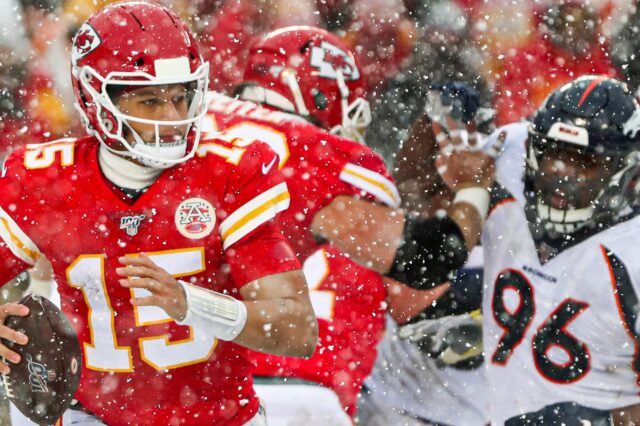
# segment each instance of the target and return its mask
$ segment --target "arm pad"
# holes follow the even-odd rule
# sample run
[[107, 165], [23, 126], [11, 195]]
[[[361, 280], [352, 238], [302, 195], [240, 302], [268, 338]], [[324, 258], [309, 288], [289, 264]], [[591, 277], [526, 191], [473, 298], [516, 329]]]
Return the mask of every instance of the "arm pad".
[[425, 289], [432, 288], [443, 283], [449, 279], [449, 275], [464, 265], [468, 256], [468, 252], [464, 238], [457, 224], [451, 219], [447, 217], [437, 217], [427, 218], [419, 217], [407, 217], [405, 224], [402, 244], [398, 249], [392, 266], [387, 276], [416, 289]]
[[221, 340], [228, 341], [232, 341], [241, 333], [245, 326], [247, 321], [247, 310], [244, 304], [240, 301], [230, 296], [193, 285], [179, 280], [178, 283], [183, 289], [187, 300], [187, 315], [180, 321], [176, 321], [178, 324], [190, 326], [203, 331], [206, 334], [210, 334]]

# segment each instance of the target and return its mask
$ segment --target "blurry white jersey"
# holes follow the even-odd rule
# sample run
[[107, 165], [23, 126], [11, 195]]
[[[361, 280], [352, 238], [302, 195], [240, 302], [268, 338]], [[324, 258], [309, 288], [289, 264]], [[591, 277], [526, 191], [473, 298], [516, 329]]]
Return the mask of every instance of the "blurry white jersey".
[[[365, 382], [368, 391], [362, 394], [357, 415], [362, 419], [361, 424], [368, 426], [398, 425], [407, 426], [414, 426], [432, 423], [451, 425], [487, 425], [489, 397], [484, 369], [462, 370], [451, 367], [439, 368], [435, 360], [423, 354], [415, 344], [397, 337], [395, 321], [389, 320], [385, 337], [379, 347], [379, 353], [376, 365], [371, 375]], [[523, 134], [526, 138], [527, 122], [510, 125], [503, 128], [510, 134], [498, 158], [496, 167], [498, 179], [509, 184], [503, 184], [511, 191], [523, 192], [523, 186], [521, 177], [525, 151]], [[482, 267], [482, 253], [473, 250], [466, 267]], [[489, 149], [495, 140], [485, 140], [484, 149]]]
[[325, 387], [313, 384], [292, 384], [282, 383], [280, 384], [254, 384], [254, 389], [265, 409], [266, 421], [269, 426], [324, 426], [328, 425], [335, 426], [353, 426], [351, 418], [344, 410], [336, 393]]
[[[636, 248], [640, 237], [640, 216], [605, 230], [561, 252], [544, 264], [539, 260], [523, 209], [522, 184], [513, 180], [515, 169], [506, 177], [498, 173], [499, 182], [516, 198], [507, 198], [494, 206], [486, 222], [482, 238], [484, 250], [483, 340], [487, 373], [491, 393], [490, 414], [493, 423], [502, 424], [509, 419], [556, 403], [572, 401], [587, 407], [606, 410], [640, 403], [639, 368], [638, 279], [640, 275], [640, 251]], [[524, 124], [509, 126], [505, 154], [510, 147], [523, 148], [526, 135]], [[521, 162], [520, 177], [525, 168]]]
[[373, 373], [365, 382], [368, 392], [364, 392], [358, 410], [362, 425], [369, 426], [399, 425], [412, 426], [435, 424], [480, 426], [487, 424], [488, 395], [486, 389], [487, 385], [482, 368], [474, 370], [462, 370], [449, 367], [439, 369], [435, 360], [422, 353], [415, 344], [397, 337], [395, 322], [389, 318], [387, 334], [379, 348], [379, 357]]
[[488, 150], [496, 143], [497, 137], [501, 132], [506, 132], [507, 137], [496, 161], [496, 169], [497, 181], [521, 202], [524, 204], [524, 184], [523, 180], [524, 164], [526, 154], [525, 143], [527, 138], [529, 122], [516, 122], [502, 127], [489, 136], [485, 141], [483, 145], [484, 151]]

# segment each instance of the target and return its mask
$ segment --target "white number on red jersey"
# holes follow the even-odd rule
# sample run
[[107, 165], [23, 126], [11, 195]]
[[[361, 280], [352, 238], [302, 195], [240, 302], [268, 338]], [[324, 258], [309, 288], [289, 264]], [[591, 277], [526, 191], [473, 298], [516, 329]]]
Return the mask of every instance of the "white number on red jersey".
[[[99, 371], [129, 372], [134, 370], [130, 347], [119, 346], [114, 320], [116, 314], [113, 310], [105, 281], [104, 264], [104, 254], [80, 255], [67, 270], [68, 281], [71, 286], [81, 290], [87, 303], [89, 315], [87, 323], [90, 329], [91, 343], [84, 343], [85, 364], [87, 368]], [[140, 351], [143, 361], [158, 370], [166, 370], [206, 361], [211, 355], [217, 344], [217, 340], [212, 335], [200, 335], [190, 327], [189, 338], [179, 341], [170, 341], [168, 335], [150, 336], [139, 340]], [[149, 257], [159, 266], [177, 278], [200, 273], [205, 268], [203, 247], [149, 253]], [[134, 313], [137, 327], [173, 321], [161, 308], [148, 306], [134, 307]], [[144, 297], [150, 294], [144, 289], [132, 289], [132, 297]]]

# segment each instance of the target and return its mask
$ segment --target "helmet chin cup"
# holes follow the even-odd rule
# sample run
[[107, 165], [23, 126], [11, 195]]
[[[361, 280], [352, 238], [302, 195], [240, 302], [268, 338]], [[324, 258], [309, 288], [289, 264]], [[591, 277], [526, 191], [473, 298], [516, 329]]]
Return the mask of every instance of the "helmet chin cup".
[[187, 149], [187, 142], [185, 138], [177, 144], [154, 146], [144, 143], [136, 143], [132, 152], [133, 156], [141, 163], [151, 168], [158, 169], [166, 169], [176, 165], [170, 160], [177, 161], [185, 157]]

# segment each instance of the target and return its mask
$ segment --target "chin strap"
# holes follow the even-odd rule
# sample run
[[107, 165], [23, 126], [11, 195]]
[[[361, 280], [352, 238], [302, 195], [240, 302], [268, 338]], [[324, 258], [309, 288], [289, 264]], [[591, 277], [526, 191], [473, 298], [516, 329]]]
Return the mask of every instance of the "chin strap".
[[305, 116], [309, 116], [310, 114], [305, 104], [300, 87], [296, 79], [296, 73], [288, 69], [286, 69], [281, 72], [281, 77], [284, 81], [289, 87], [291, 91], [294, 101], [296, 110], [298, 114]]

